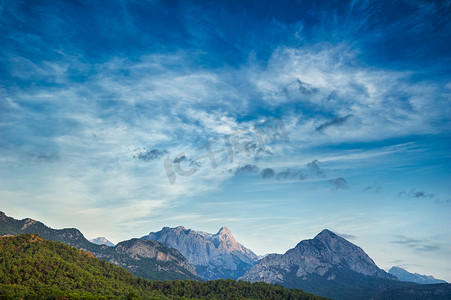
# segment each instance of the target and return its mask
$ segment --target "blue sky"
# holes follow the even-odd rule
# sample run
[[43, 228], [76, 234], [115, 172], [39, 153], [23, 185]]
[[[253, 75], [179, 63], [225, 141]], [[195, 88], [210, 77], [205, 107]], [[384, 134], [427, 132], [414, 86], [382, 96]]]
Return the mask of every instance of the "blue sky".
[[[35, 218], [55, 228], [77, 227], [89, 238], [103, 235], [115, 242], [156, 231], [165, 226], [181, 226], [213, 233], [227, 225], [241, 243], [258, 253], [283, 252], [326, 228], [341, 234], [364, 249], [380, 267], [401, 266], [412, 272], [431, 274], [451, 282], [451, 133], [451, 71], [451, 1], [228, 1], [207, 3], [203, 1], [0, 1], [0, 209], [15, 218]], [[267, 133], [265, 145], [258, 141], [255, 128]], [[209, 144], [214, 158], [214, 166], [205, 147]]]

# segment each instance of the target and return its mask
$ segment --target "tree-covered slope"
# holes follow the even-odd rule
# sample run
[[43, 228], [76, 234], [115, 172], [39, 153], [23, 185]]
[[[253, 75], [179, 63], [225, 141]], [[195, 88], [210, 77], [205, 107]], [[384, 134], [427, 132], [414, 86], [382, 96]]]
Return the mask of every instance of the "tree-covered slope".
[[206, 282], [201, 282], [189, 280], [179, 281], [150, 281], [133, 276], [129, 271], [95, 257], [91, 254], [61, 243], [45, 240], [36, 235], [26, 234], [17, 236], [4, 236], [0, 238], [0, 299], [36, 299], [49, 298], [53, 299], [102, 298], [181, 299], [179, 298], [205, 299], [323, 299], [299, 290], [285, 288], [264, 283], [252, 283], [238, 282], [231, 280], [221, 280]]
[[78, 229], [73, 228], [59, 229], [53, 229], [38, 221], [29, 218], [21, 220], [17, 220], [0, 212], [0, 235], [17, 235], [27, 233], [36, 234], [47, 240], [55, 241], [59, 241], [82, 250], [88, 251], [98, 257], [128, 269], [134, 274], [141, 277], [152, 280], [178, 280], [191, 279], [198, 280], [194, 267], [176, 250], [154, 241], [145, 241], [138, 239], [134, 239], [122, 242], [114, 247], [109, 247], [105, 245], [99, 245], [89, 242]]
[[25, 234], [17, 236], [7, 236], [0, 238], [0, 295], [13, 297], [34, 296], [42, 298], [52, 295], [70, 295], [74, 297], [92, 295], [110, 297], [126, 296], [131, 294], [155, 296], [159, 296], [158, 292], [152, 295], [138, 279], [125, 269], [96, 258], [91, 254], [59, 242], [45, 240], [36, 235]]

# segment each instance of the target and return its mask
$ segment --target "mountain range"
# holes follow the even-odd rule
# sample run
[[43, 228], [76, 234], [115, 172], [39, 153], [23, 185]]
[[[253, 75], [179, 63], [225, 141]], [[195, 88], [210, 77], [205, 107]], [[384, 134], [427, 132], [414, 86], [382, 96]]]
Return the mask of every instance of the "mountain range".
[[2, 212], [0, 212], [0, 236], [5, 235], [19, 235], [25, 233], [36, 234], [45, 239], [53, 241], [59, 241], [79, 249], [90, 252], [99, 258], [105, 259], [110, 262], [130, 270], [133, 274], [149, 279], [169, 280], [174, 279], [199, 279], [194, 268], [181, 253], [174, 249], [155, 241], [136, 239], [121, 242], [114, 247], [110, 247], [105, 245], [99, 245], [89, 242], [78, 229], [73, 228], [59, 229], [53, 229], [40, 222], [29, 218], [21, 220], [17, 220], [7, 216]]
[[203, 279], [208, 280], [213, 280], [221, 278], [225, 278], [236, 279], [241, 276], [252, 266], [258, 261], [257, 255], [236, 241], [231, 232], [228, 228], [223, 227], [215, 234], [187, 229], [181, 225], [175, 228], [164, 227], [161, 231], [156, 232], [152, 232], [141, 238], [147, 240], [154, 240], [176, 249], [181, 252], [196, 269], [196, 273]]
[[417, 273], [411, 273], [404, 269], [399, 267], [394, 266], [387, 272], [397, 277], [399, 280], [408, 282], [412, 282], [420, 284], [432, 284], [443, 283], [447, 283], [446, 281], [434, 278], [433, 276], [422, 275]]
[[61, 243], [43, 239], [37, 235], [29, 234], [23, 234], [15, 236], [0, 236], [0, 299], [158, 299], [163, 300], [182, 299], [267, 299], [282, 300], [286, 299], [315, 300], [327, 299], [298, 290], [288, 289], [281, 287], [263, 283], [247, 283], [224, 279], [204, 282], [191, 280], [157, 281], [151, 281], [133, 276], [129, 271], [100, 259], [89, 253]]
[[121, 242], [113, 247], [95, 244], [88, 241], [79, 230], [73, 228], [57, 230], [46, 226], [42, 223], [31, 219], [16, 220], [0, 212], [0, 236], [29, 233], [36, 234], [47, 240], [59, 241], [85, 251], [91, 252], [94, 256], [127, 269], [137, 276], [153, 280], [234, 278], [246, 282], [261, 282], [299, 289], [325, 297], [337, 299], [451, 299], [451, 285], [446, 283], [430, 284], [421, 284], [400, 281], [397, 277], [382, 270], [374, 262], [362, 249], [329, 230], [325, 229], [312, 239], [302, 241], [284, 254], [270, 254], [259, 260], [255, 254], [236, 241], [229, 229], [223, 227], [215, 234], [187, 229], [181, 226], [174, 228], [164, 227], [161, 231], [153, 232], [141, 238], [136, 238]]

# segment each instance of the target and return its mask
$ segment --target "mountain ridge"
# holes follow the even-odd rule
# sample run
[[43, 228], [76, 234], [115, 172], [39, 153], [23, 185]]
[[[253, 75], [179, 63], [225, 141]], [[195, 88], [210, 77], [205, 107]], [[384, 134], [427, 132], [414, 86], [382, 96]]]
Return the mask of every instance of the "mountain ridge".
[[231, 231], [226, 227], [221, 227], [217, 233], [213, 234], [201, 231], [196, 231], [191, 229], [187, 229], [183, 226], [178, 226], [173, 228], [167, 227], [163, 227], [159, 232], [151, 232], [147, 235], [142, 237], [142, 239], [156, 240], [168, 246], [179, 250], [196, 268], [197, 274], [202, 278], [208, 280], [212, 280], [220, 278], [227, 278], [236, 279], [242, 275], [254, 264], [258, 261], [257, 255], [236, 241]]
[[434, 278], [433, 276], [423, 275], [416, 273], [411, 273], [404, 269], [399, 267], [394, 266], [387, 272], [397, 277], [399, 280], [407, 282], [412, 282], [420, 284], [430, 284], [443, 283], [447, 283], [446, 281]]
[[[267, 284], [257, 283], [253, 284], [228, 280], [223, 280], [204, 282], [190, 280], [176, 281], [151, 281], [133, 276], [131, 272], [115, 265], [95, 257], [90, 253], [62, 243], [43, 239], [37, 235], [27, 234], [13, 236], [0, 236], [0, 299], [162, 299], [225, 299], [253, 299], [266, 299], [270, 297], [275, 300], [292, 299], [319, 300], [324, 298], [299, 290], [293, 290]], [[156, 242], [140, 240], [141, 243]]]
[[[87, 251], [98, 257], [130, 270], [134, 274], [152, 280], [189, 279], [199, 279], [193, 266], [187, 261], [185, 257], [176, 250], [168, 247], [160, 243], [149, 241], [143, 244], [140, 239], [133, 239], [126, 241], [120, 243], [114, 247], [110, 247], [105, 245], [99, 245], [89, 242], [78, 229], [74, 228], [54, 229], [47, 226], [43, 223], [29, 218], [18, 220], [8, 216], [4, 212], [0, 212], [0, 236], [9, 235], [18, 235], [26, 233], [32, 234], [36, 234], [47, 240], [62, 242], [81, 250]], [[140, 254], [147, 253], [147, 257]], [[154, 257], [148, 253], [155, 253]], [[133, 244], [140, 245], [134, 248]], [[134, 249], [135, 253], [129, 249]]]

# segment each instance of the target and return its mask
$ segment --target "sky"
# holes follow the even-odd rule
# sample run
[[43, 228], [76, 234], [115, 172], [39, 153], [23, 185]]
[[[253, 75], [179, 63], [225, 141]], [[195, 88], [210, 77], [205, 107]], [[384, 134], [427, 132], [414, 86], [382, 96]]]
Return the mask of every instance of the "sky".
[[167, 227], [179, 226], [214, 233], [226, 225], [240, 242], [258, 254], [282, 253], [327, 228], [363, 248], [379, 267], [401, 266], [409, 271], [434, 276], [451, 282], [451, 18], [451, 1], [36, 1], [2, 0], [0, 8], [0, 210], [17, 219], [32, 217], [54, 228], [76, 227], [88, 238], [104, 236], [115, 243]]

